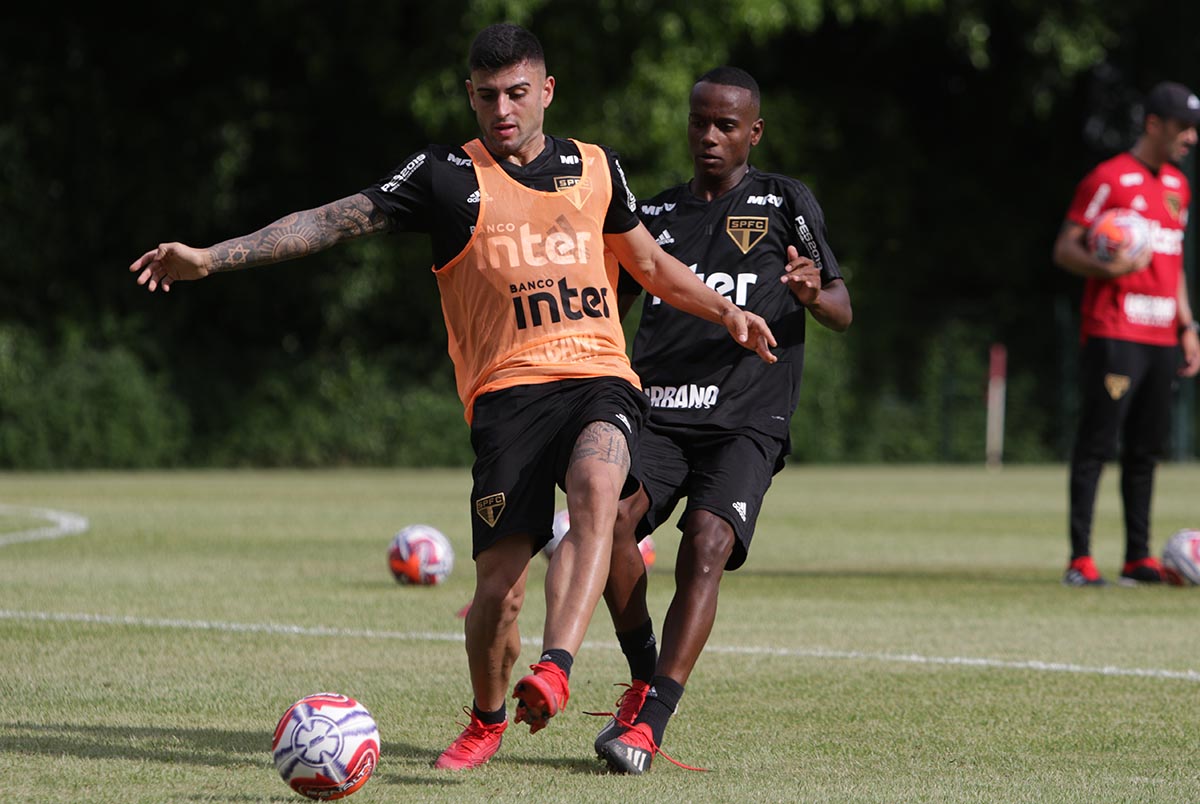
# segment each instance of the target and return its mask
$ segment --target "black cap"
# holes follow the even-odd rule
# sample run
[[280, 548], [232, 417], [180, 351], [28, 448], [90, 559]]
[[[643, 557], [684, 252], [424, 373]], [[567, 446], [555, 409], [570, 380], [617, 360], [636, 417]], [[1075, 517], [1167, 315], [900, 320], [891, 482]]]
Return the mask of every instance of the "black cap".
[[1147, 114], [1154, 114], [1162, 118], [1174, 119], [1193, 125], [1200, 123], [1200, 98], [1184, 85], [1174, 82], [1162, 82], [1155, 86], [1145, 98], [1144, 109]]

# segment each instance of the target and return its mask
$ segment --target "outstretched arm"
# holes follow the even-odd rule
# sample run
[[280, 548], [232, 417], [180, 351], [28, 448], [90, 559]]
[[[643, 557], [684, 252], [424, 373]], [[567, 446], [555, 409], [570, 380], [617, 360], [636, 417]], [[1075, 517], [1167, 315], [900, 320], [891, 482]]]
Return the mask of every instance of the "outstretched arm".
[[621, 263], [646, 290], [681, 310], [714, 323], [721, 323], [739, 344], [757, 353], [765, 362], [774, 363], [778, 359], [769, 349], [778, 344], [765, 321], [755, 314], [742, 310], [702, 282], [683, 264], [663, 250], [640, 222], [634, 229], [622, 234], [605, 234], [605, 242]]
[[204, 249], [198, 249], [176, 242], [160, 244], [130, 265], [129, 270], [138, 274], [137, 282], [152, 292], [160, 287], [166, 293], [175, 281], [201, 279], [211, 274], [298, 258], [329, 248], [338, 242], [385, 230], [389, 221], [364, 194], [359, 193], [313, 209], [290, 214], [253, 233], [225, 241]]

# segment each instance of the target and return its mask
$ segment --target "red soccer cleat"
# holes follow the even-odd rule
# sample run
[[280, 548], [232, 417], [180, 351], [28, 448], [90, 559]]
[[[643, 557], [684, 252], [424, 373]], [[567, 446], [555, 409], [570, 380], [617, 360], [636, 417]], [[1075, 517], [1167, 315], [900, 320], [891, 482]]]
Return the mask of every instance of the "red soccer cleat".
[[609, 741], [619, 736], [623, 731], [632, 727], [644, 703], [650, 687], [649, 683], [639, 680], [634, 680], [628, 685], [622, 684], [618, 686], [626, 686], [625, 690], [616, 702], [617, 709], [615, 713], [604, 712], [594, 713], [586, 713], [600, 716], [609, 715], [611, 719], [600, 731], [594, 743], [595, 751], [599, 754], [602, 746]]
[[471, 719], [463, 731], [439, 757], [432, 766], [439, 769], [462, 770], [474, 768], [485, 764], [497, 751], [501, 745], [502, 735], [508, 726], [507, 720], [497, 724], [486, 724], [479, 720], [469, 708], [464, 707], [464, 711]]
[[1063, 585], [1080, 587], [1087, 586], [1105, 586], [1106, 582], [1099, 573], [1091, 556], [1082, 556], [1071, 561], [1063, 578]]
[[566, 706], [569, 696], [568, 679], [562, 669], [552, 662], [543, 661], [529, 667], [534, 672], [524, 677], [516, 683], [513, 696], [518, 702], [513, 721], [529, 723], [531, 735], [546, 726], [549, 720]]
[[1120, 581], [1123, 585], [1160, 584], [1164, 582], [1163, 568], [1155, 557], [1147, 557], [1136, 561], [1125, 563], [1120, 574]]
[[633, 726], [614, 739], [610, 740], [601, 747], [598, 753], [607, 763], [609, 770], [616, 773], [639, 775], [649, 770], [654, 755], [660, 755], [682, 769], [696, 771], [703, 771], [707, 769], [685, 765], [672, 758], [660, 749], [655, 742], [649, 724], [640, 723]]

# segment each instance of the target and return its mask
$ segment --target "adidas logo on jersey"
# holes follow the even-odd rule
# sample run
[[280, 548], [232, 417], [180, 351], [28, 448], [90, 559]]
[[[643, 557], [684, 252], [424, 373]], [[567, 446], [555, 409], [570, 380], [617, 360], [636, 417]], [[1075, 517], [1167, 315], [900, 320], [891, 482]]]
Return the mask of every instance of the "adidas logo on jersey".
[[666, 228], [656, 239], [656, 243], [661, 246], [675, 243], [676, 241]]
[[468, 204], [476, 204], [480, 203], [481, 197], [480, 190], [476, 189], [472, 194], [468, 196], [467, 201]]
[[736, 502], [732, 503], [732, 507], [741, 518], [743, 522], [747, 522], [747, 504], [741, 500]]

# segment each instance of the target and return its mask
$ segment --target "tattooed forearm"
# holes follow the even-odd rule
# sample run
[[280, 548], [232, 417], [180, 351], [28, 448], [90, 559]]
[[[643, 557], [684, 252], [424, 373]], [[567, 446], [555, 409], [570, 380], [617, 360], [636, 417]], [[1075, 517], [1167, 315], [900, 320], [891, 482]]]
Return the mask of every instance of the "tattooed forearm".
[[388, 220], [365, 195], [356, 194], [317, 208], [291, 214], [251, 234], [222, 242], [208, 249], [212, 262], [211, 272], [236, 270], [258, 264], [279, 262], [300, 257], [326, 249], [341, 241], [381, 231], [387, 228]]
[[614, 464], [626, 470], [631, 466], [628, 445], [620, 430], [613, 424], [601, 420], [590, 424], [581, 432], [575, 444], [570, 460], [571, 465], [585, 459], [596, 458], [604, 462]]

